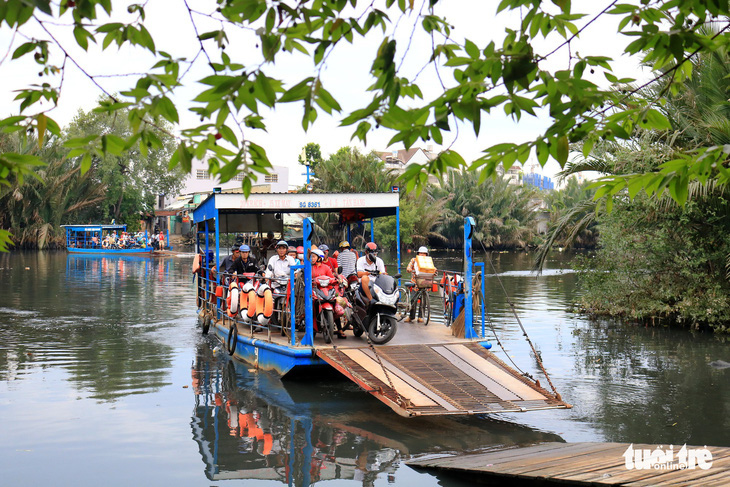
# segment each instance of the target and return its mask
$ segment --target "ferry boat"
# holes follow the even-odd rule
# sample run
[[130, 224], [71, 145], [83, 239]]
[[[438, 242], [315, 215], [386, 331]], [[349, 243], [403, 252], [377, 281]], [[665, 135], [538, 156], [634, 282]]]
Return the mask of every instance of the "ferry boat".
[[[125, 255], [129, 254], [141, 256], [149, 256], [153, 255], [154, 249], [148, 246], [143, 247], [137, 246], [125, 248], [114, 246], [104, 246], [103, 243], [106, 236], [116, 233], [120, 236], [122, 232], [126, 232], [126, 225], [122, 224], [112, 224], [108, 225], [62, 225], [66, 231], [66, 248], [69, 253], [94, 254]], [[146, 230], [144, 236], [145, 246], [148, 239]]]
[[[455, 327], [398, 322], [396, 336], [386, 344], [374, 346], [366, 333], [358, 337], [348, 334], [347, 339], [329, 343], [320, 335], [314, 335], [312, 293], [312, 265], [307, 257], [301, 265], [292, 267], [284, 304], [278, 311], [277, 319], [256, 321], [228, 312], [225, 306], [224, 276], [219, 272], [211, 273], [210, 268], [219, 269], [221, 261], [221, 235], [265, 235], [270, 232], [284, 234], [284, 213], [305, 214], [325, 212], [340, 214], [340, 223], [347, 225], [348, 241], [351, 225], [369, 223], [372, 236], [376, 218], [391, 216], [396, 217], [397, 260], [395, 276], [399, 276], [401, 263], [399, 219], [399, 194], [393, 193], [322, 194], [252, 194], [247, 198], [242, 194], [214, 192], [193, 211], [199, 254], [193, 267], [198, 279], [196, 297], [199, 311], [198, 322], [204, 333], [213, 332], [232, 357], [258, 368], [274, 371], [284, 378], [316, 377], [321, 368], [337, 370], [402, 416], [477, 414], [569, 408], [548, 380], [552, 390], [544, 389], [538, 381], [511, 368], [490, 351], [491, 345], [485, 337], [485, 326], [474, 326], [472, 303], [472, 255], [471, 240], [475, 221], [469, 217], [464, 220], [465, 264], [463, 272], [464, 292], [464, 328], [461, 334], [452, 333]], [[303, 249], [312, 249], [315, 226], [312, 218], [304, 218], [302, 225]], [[297, 270], [302, 289], [297, 290]]]

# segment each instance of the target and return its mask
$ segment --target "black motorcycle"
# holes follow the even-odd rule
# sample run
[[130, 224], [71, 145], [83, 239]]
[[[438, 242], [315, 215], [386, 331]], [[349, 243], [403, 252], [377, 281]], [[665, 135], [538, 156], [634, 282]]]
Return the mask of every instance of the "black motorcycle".
[[393, 276], [372, 271], [369, 285], [371, 294], [373, 298], [369, 303], [365, 304], [366, 299], [360, 286], [352, 275], [348, 277], [348, 286], [347, 291], [348, 297], [353, 307], [348, 319], [352, 324], [354, 336], [360, 336], [366, 330], [371, 341], [376, 344], [385, 344], [395, 336], [397, 329], [397, 321], [395, 317], [396, 307], [399, 297], [396, 279], [400, 278], [400, 274]]

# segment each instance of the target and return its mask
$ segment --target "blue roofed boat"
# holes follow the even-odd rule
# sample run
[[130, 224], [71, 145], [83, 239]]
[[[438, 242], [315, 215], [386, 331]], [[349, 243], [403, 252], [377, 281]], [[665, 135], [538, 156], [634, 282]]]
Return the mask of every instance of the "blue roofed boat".
[[88, 224], [86, 225], [62, 225], [66, 231], [66, 248], [69, 253], [92, 254], [125, 255], [152, 256], [154, 251], [153, 247], [147, 245], [148, 236], [146, 230], [144, 236], [144, 242], [139, 244], [136, 242], [128, 246], [121, 246], [116, 243], [104, 243], [106, 238], [115, 235], [120, 236], [122, 232], [126, 232], [126, 225], [122, 224], [98, 225]]

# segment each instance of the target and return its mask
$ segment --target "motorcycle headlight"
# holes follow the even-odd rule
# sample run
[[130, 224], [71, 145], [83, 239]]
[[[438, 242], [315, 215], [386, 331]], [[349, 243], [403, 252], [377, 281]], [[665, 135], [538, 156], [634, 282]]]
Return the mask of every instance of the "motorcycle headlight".
[[395, 305], [398, 299], [399, 294], [396, 292], [389, 294], [385, 293], [379, 286], [375, 285], [374, 290], [377, 296], [380, 303], [388, 305]]

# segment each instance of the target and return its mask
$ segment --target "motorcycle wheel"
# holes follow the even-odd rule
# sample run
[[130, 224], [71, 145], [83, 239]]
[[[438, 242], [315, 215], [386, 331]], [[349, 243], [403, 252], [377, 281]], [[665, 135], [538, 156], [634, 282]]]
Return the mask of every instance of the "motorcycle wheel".
[[373, 318], [369, 326], [369, 337], [372, 342], [379, 345], [384, 344], [391, 340], [395, 335], [397, 328], [397, 323], [394, 317], [377, 315], [373, 317]]
[[332, 310], [322, 310], [319, 316], [319, 323], [321, 328], [325, 343], [328, 344], [332, 342], [332, 338], [334, 333], [334, 321], [333, 314]]
[[358, 337], [362, 336], [365, 330], [364, 329], [360, 324], [354, 323], [353, 324], [353, 336]]

